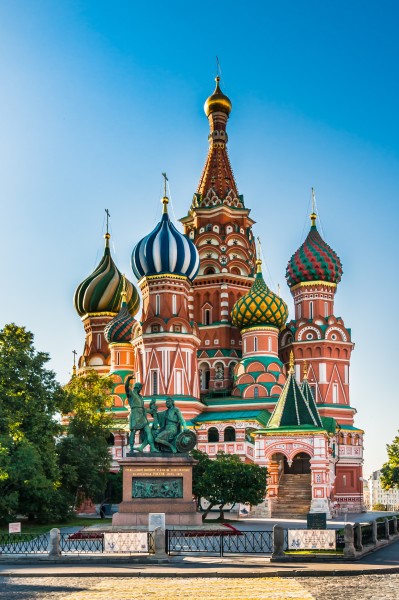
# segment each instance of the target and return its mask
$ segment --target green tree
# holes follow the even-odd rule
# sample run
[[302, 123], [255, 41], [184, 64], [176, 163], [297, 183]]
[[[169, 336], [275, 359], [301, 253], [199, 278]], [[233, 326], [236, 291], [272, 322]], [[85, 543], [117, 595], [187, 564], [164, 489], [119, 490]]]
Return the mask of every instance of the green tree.
[[60, 478], [56, 450], [56, 437], [60, 432], [60, 426], [56, 418], [57, 413], [61, 412], [65, 405], [65, 395], [61, 387], [56, 381], [53, 371], [45, 368], [50, 356], [46, 353], [35, 351], [33, 334], [25, 329], [14, 324], [8, 324], [0, 332], [0, 517], [4, 522], [12, 519], [16, 513], [26, 514], [31, 518], [35, 517], [42, 521], [60, 517], [66, 514], [67, 506], [65, 498], [60, 490]]
[[384, 464], [381, 470], [381, 479], [382, 487], [387, 490], [392, 488], [399, 487], [399, 434], [394, 439], [392, 443], [387, 445], [388, 462]]
[[255, 464], [242, 462], [239, 456], [227, 454], [220, 452], [213, 461], [204, 453], [197, 450], [193, 452], [193, 457], [199, 462], [194, 468], [193, 476], [194, 480], [193, 487], [194, 494], [198, 497], [202, 497], [209, 501], [209, 505], [203, 516], [203, 521], [214, 506], [219, 505], [220, 519], [224, 518], [224, 506], [229, 503], [247, 503], [253, 505], [259, 504], [264, 499], [266, 492], [267, 470]]
[[74, 506], [83, 498], [96, 498], [103, 495], [106, 487], [111, 460], [107, 440], [111, 430], [112, 418], [107, 408], [112, 382], [110, 378], [101, 376], [94, 370], [90, 370], [83, 376], [73, 378], [65, 388], [69, 400], [66, 431], [66, 435], [62, 437], [58, 444], [57, 449], [60, 461], [62, 489], [67, 493], [70, 503]]

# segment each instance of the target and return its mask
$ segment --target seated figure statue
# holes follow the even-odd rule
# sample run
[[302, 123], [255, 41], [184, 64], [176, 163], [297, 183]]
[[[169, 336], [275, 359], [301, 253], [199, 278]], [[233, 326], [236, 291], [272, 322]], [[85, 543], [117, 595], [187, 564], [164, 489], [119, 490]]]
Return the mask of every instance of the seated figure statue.
[[187, 429], [185, 421], [179, 408], [175, 406], [173, 398], [166, 398], [166, 410], [156, 414], [156, 419], [154, 418], [156, 422], [156, 429], [153, 428], [154, 443], [160, 448], [164, 447], [165, 449], [177, 453], [176, 440], [180, 432]]

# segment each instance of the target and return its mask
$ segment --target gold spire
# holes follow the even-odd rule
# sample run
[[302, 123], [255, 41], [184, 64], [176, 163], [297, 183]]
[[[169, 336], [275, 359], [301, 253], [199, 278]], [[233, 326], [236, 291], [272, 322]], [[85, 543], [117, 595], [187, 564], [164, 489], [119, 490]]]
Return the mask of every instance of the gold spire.
[[290, 351], [289, 364], [289, 372], [290, 374], [294, 374], [294, 366], [295, 364], [294, 359], [294, 355], [292, 350]]
[[121, 303], [127, 303], [127, 295], [126, 282], [126, 278], [124, 274], [123, 275], [122, 279], [123, 283], [122, 286], [121, 299]]
[[166, 172], [165, 171], [162, 175], [164, 179], [164, 195], [161, 201], [163, 204], [163, 213], [168, 213], [167, 206], [169, 202], [169, 198], [167, 196], [167, 184], [168, 178], [166, 174]]
[[105, 240], [105, 246], [108, 247], [109, 247], [109, 240], [111, 236], [110, 237], [109, 228], [109, 217], [111, 216], [108, 209], [105, 209], [106, 217], [106, 232], [104, 236]]
[[76, 377], [76, 357], [77, 353], [76, 350], [74, 350], [72, 351], [73, 355], [73, 362], [72, 377]]
[[315, 196], [314, 189], [312, 186], [312, 212], [310, 216], [311, 222], [311, 226], [314, 227], [316, 226], [316, 222], [317, 216], [315, 210]]
[[260, 273], [262, 272], [261, 267], [262, 263], [261, 256], [261, 244], [259, 236], [257, 238], [258, 246], [257, 250], [256, 269], [256, 273]]
[[204, 110], [207, 117], [214, 112], [222, 112], [228, 115], [230, 114], [232, 108], [232, 104], [230, 100], [221, 90], [219, 84], [220, 80], [220, 76], [218, 74], [215, 79], [216, 83], [216, 87], [212, 95], [207, 98], [204, 105]]
[[305, 359], [303, 366], [303, 380], [307, 380], [307, 376], [308, 372], [307, 363]]

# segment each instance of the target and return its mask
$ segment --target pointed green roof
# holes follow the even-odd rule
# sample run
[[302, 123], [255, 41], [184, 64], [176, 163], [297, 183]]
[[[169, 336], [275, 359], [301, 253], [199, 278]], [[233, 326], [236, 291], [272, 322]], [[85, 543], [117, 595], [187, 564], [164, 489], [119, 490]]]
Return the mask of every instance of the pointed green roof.
[[301, 391], [315, 420], [321, 422], [321, 420], [313, 395], [311, 388], [306, 377], [305, 377], [301, 385]]
[[267, 426], [266, 430], [290, 427], [300, 428], [309, 426], [324, 429], [316, 407], [314, 404], [315, 414], [312, 411], [307, 400], [303, 394], [294, 376], [292, 367], [289, 373], [288, 377], [280, 397], [277, 403]]

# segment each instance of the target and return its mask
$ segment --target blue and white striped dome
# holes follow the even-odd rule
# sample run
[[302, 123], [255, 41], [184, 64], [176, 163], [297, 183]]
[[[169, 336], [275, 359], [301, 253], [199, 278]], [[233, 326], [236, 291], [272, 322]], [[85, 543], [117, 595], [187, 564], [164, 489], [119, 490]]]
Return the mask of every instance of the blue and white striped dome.
[[198, 251], [194, 244], [184, 235], [179, 232], [171, 222], [167, 210], [167, 205], [168, 199], [163, 197], [164, 208], [164, 212], [161, 220], [152, 232], [141, 240], [133, 249], [131, 262], [133, 271], [139, 280], [144, 276], [168, 273], [186, 276], [192, 281], [197, 274], [200, 264]]

